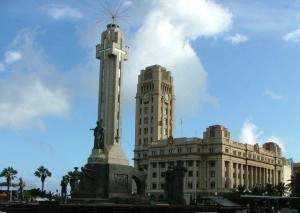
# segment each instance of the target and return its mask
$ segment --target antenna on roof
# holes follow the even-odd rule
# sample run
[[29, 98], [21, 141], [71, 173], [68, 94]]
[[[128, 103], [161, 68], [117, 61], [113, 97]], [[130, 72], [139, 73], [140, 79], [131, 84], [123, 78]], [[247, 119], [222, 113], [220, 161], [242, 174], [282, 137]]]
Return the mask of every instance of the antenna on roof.
[[110, 2], [105, 0], [101, 0], [99, 1], [101, 14], [104, 16], [104, 19], [108, 19], [110, 20], [112, 24], [117, 24], [120, 20], [125, 21], [126, 21], [125, 18], [129, 18], [128, 14], [127, 13], [130, 8], [130, 5], [133, 3], [128, 3], [128, 1], [122, 0], [112, 1]]

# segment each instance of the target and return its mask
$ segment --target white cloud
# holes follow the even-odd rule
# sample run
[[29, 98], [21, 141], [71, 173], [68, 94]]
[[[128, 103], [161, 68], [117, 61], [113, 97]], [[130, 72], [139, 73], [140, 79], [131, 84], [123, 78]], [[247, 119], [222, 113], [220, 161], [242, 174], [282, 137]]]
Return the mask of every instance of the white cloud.
[[41, 126], [42, 119], [47, 116], [64, 116], [70, 111], [69, 95], [62, 83], [58, 74], [54, 66], [49, 63], [43, 49], [39, 46], [35, 40], [37, 33], [35, 30], [30, 30], [26, 29], [21, 31], [14, 40], [11, 45], [13, 47], [19, 49], [22, 53], [22, 60], [15, 66], [10, 68], [14, 71], [6, 77], [0, 80], [0, 128], [23, 128], [29, 126]]
[[283, 96], [279, 94], [274, 92], [274, 91], [267, 89], [266, 91], [265, 89], [264, 96], [266, 96], [274, 100], [282, 100], [285, 98]]
[[70, 18], [75, 19], [73, 18], [78, 19], [83, 17], [83, 14], [78, 10], [67, 5], [53, 4], [49, 5], [48, 5], [44, 7], [43, 6], [43, 10], [47, 12], [48, 15], [52, 17], [52, 18], [57, 20], [59, 19]]
[[11, 50], [12, 51], [7, 51], [5, 54], [5, 58], [4, 60], [6, 64], [11, 64], [21, 59], [22, 59], [22, 54], [20, 52]]
[[237, 44], [244, 43], [248, 41], [248, 37], [244, 35], [240, 34], [237, 33], [237, 34], [230, 36], [226, 37], [225, 40], [233, 44]]
[[269, 137], [265, 137], [263, 132], [259, 127], [249, 120], [246, 120], [244, 123], [242, 128], [241, 131], [240, 141], [243, 143], [251, 144], [252, 145], [257, 144], [257, 143], [261, 145], [265, 142], [273, 142], [277, 144], [281, 147], [282, 151], [285, 152], [285, 144], [280, 138], [273, 136]]
[[127, 1], [124, 1], [123, 6], [125, 7], [130, 6], [134, 3], [133, 2], [129, 0], [125, 0]]
[[257, 143], [260, 143], [260, 137], [262, 136], [263, 132], [253, 123], [249, 120], [246, 120], [244, 123], [242, 128], [241, 131], [240, 141], [243, 143], [245, 143], [253, 145]]
[[0, 72], [3, 71], [4, 71], [5, 67], [3, 63], [0, 63]]
[[22, 78], [23, 79], [16, 80], [5, 86], [6, 91], [0, 93], [1, 100], [0, 103], [0, 127], [22, 127], [30, 121], [36, 121], [43, 117], [47, 116], [56, 115], [54, 116], [64, 115], [69, 109], [68, 97], [62, 89], [58, 88], [52, 89], [43, 84], [40, 79], [30, 78], [26, 79]]
[[[166, 1], [160, 0], [150, 9], [139, 29], [138, 29], [130, 43], [130, 59], [127, 65], [124, 84], [126, 96], [133, 100], [136, 90], [137, 76], [141, 70], [150, 65], [157, 64], [164, 66], [171, 71], [174, 78], [176, 99], [176, 116], [191, 116], [199, 111], [201, 103], [206, 102], [215, 102], [215, 99], [210, 96], [206, 90], [206, 84], [207, 74], [202, 65], [201, 61], [196, 52], [189, 42], [200, 37], [211, 37], [216, 36], [229, 29], [232, 21], [232, 14], [225, 8], [213, 1], [201, 0], [178, 0]], [[186, 102], [192, 102], [193, 104], [186, 106]]]
[[289, 42], [289, 41], [292, 42], [300, 42], [300, 29], [297, 29], [288, 33], [283, 36], [283, 40]]
[[280, 138], [273, 136], [272, 136], [266, 141], [269, 142], [273, 142], [279, 145], [283, 153], [284, 151], [285, 153], [285, 144]]

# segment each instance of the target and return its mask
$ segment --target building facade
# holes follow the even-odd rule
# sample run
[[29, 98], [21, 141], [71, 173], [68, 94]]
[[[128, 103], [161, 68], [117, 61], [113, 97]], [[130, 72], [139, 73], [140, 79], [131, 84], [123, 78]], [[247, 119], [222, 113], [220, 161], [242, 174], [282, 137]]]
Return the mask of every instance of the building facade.
[[228, 129], [220, 125], [215, 125], [207, 128], [203, 135], [203, 139], [199, 138], [186, 138], [164, 139], [148, 145], [146, 150], [135, 150], [134, 162], [137, 168], [147, 171], [147, 192], [156, 196], [162, 196], [165, 182], [165, 173], [169, 167], [172, 167], [179, 163], [183, 164], [187, 171], [184, 182], [184, 192], [194, 197], [200, 194], [213, 194], [227, 192], [231, 189], [240, 185], [245, 186], [250, 189], [257, 185], [264, 185], [268, 183], [275, 185], [283, 181], [283, 163], [284, 159], [282, 156], [280, 147], [276, 144], [272, 142], [267, 142], [262, 146], [239, 143], [231, 139]]
[[286, 160], [282, 157], [281, 149], [276, 143], [268, 142], [261, 146], [257, 144], [253, 145], [236, 142], [231, 138], [230, 133], [226, 127], [219, 125], [210, 126], [203, 132], [203, 138], [172, 138], [173, 126], [174, 100], [174, 89], [172, 76], [165, 68], [158, 65], [153, 65], [141, 71], [138, 80], [136, 99], [136, 112], [134, 164], [137, 169], [146, 171], [147, 175], [147, 187], [146, 192], [158, 197], [162, 197], [164, 193], [166, 172], [168, 168], [173, 167], [179, 164], [183, 165], [187, 170], [184, 180], [184, 193], [194, 198], [199, 194], [211, 194], [227, 192], [236, 187], [241, 186], [245, 186], [250, 189], [258, 185], [265, 185], [268, 183], [275, 185], [283, 181], [288, 179], [289, 165]]
[[169, 71], [165, 68], [159, 65], [154, 65], [148, 67], [141, 71], [140, 75], [138, 77], [138, 81], [136, 97], [135, 140], [135, 150], [143, 149], [147, 147], [155, 141], [162, 140], [168, 138], [172, 136], [173, 128], [173, 116], [174, 96], [173, 79]]

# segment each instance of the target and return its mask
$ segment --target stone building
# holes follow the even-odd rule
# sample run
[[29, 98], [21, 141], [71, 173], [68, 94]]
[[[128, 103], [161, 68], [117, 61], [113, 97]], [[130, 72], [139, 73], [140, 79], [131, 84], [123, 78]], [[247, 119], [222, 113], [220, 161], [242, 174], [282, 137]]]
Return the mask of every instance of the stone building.
[[169, 72], [164, 68], [158, 65], [154, 65], [142, 70], [139, 76], [138, 81], [136, 99], [136, 128], [134, 158], [134, 164], [136, 168], [147, 171], [147, 188], [146, 192], [158, 197], [162, 197], [164, 192], [165, 182], [165, 176], [167, 169], [181, 163], [187, 170], [184, 182], [184, 193], [193, 197], [199, 194], [212, 194], [226, 192], [231, 189], [240, 185], [251, 188], [257, 185], [264, 185], [268, 183], [277, 184], [283, 180], [283, 164], [285, 159], [282, 156], [281, 149], [276, 143], [268, 142], [262, 146], [236, 142], [231, 138], [228, 129], [220, 125], [216, 125], [208, 127], [203, 134], [203, 138], [173, 138], [172, 135], [173, 128], [174, 94], [173, 80]]
[[282, 182], [286, 185], [290, 184], [291, 183], [292, 169], [292, 161], [289, 159], [283, 159], [283, 178]]
[[277, 184], [283, 180], [283, 163], [284, 159], [281, 154], [281, 150], [279, 146], [272, 142], [266, 142], [263, 146], [238, 143], [230, 138], [230, 132], [223, 126], [219, 125], [215, 125], [207, 128], [203, 135], [203, 139], [199, 138], [180, 138], [159, 140], [152, 143], [142, 150], [135, 150], [135, 156], [134, 158], [135, 164], [138, 168], [146, 170], [148, 175], [147, 180], [147, 192], [159, 196], [163, 193], [166, 168], [182, 163], [187, 169], [186, 176], [184, 182], [184, 190], [185, 194], [189, 194], [193, 197], [197, 194], [213, 194], [225, 192], [240, 185], [245, 185], [248, 189], [258, 185], [264, 185], [268, 183]]
[[167, 71], [164, 67], [157, 65], [152, 66], [148, 67], [144, 70], [142, 70], [138, 78], [138, 81], [136, 97], [136, 114], [135, 145], [135, 149], [142, 149], [152, 143], [152, 142], [168, 138], [172, 136], [173, 128], [173, 107], [174, 103], [173, 80], [169, 71]]

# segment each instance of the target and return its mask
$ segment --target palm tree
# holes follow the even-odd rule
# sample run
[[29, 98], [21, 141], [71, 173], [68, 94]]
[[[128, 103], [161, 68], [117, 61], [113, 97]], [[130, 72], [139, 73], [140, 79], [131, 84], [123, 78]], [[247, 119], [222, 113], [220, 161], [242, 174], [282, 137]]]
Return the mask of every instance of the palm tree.
[[282, 182], [279, 183], [279, 184], [275, 186], [276, 193], [278, 196], [282, 196], [285, 195], [287, 189], [286, 185]]
[[0, 177], [4, 177], [6, 179], [7, 187], [7, 191], [9, 194], [11, 184], [13, 179], [14, 179], [17, 173], [18, 172], [14, 169], [12, 168], [14, 167], [7, 167], [9, 168], [4, 168], [0, 174]]
[[268, 195], [270, 196], [274, 196], [275, 194], [275, 188], [272, 184], [268, 183], [267, 183], [264, 188], [264, 192]]
[[40, 179], [42, 183], [42, 193], [44, 190], [44, 184], [47, 177], [51, 177], [52, 174], [51, 173], [48, 169], [43, 166], [40, 166], [34, 173], [35, 176], [40, 178]]

